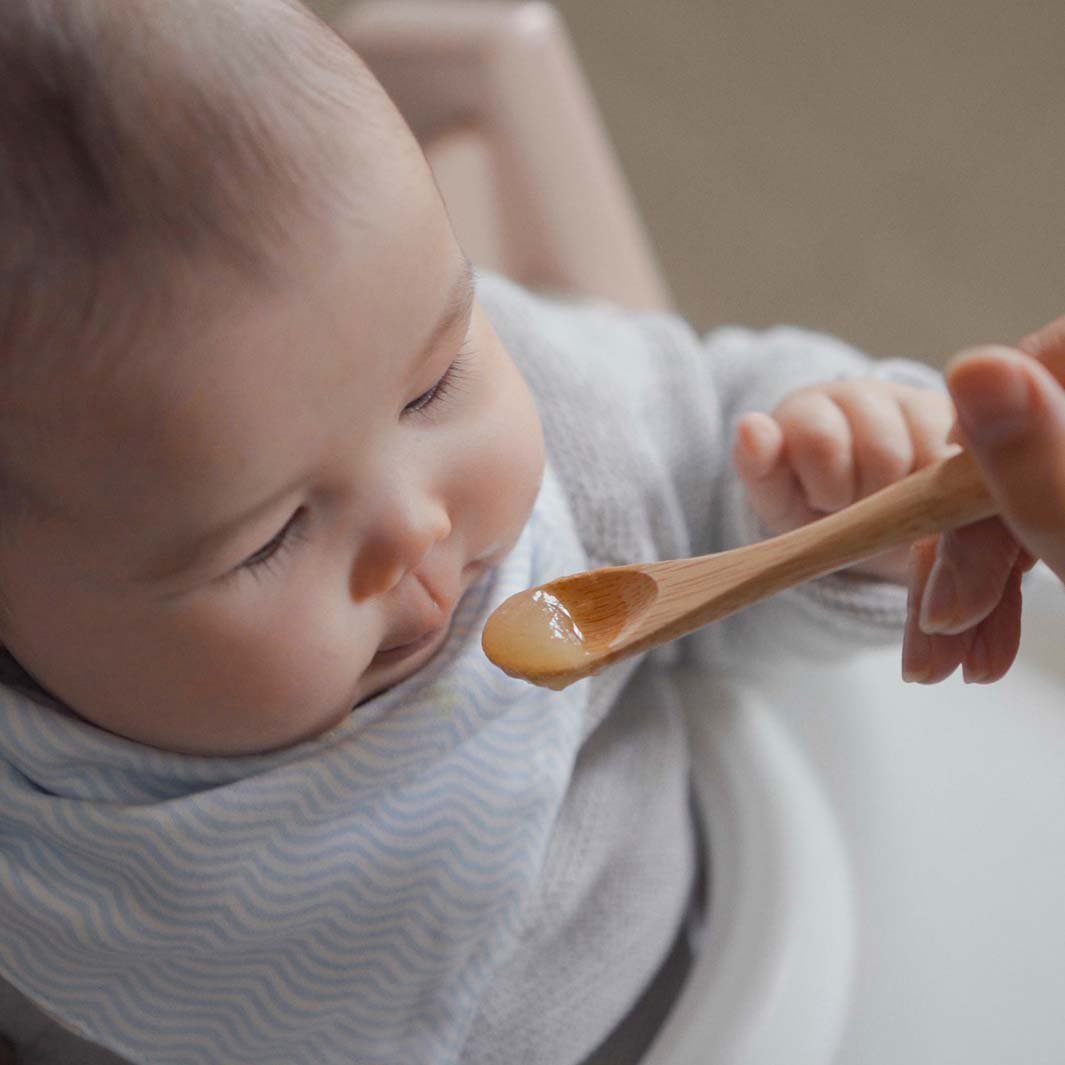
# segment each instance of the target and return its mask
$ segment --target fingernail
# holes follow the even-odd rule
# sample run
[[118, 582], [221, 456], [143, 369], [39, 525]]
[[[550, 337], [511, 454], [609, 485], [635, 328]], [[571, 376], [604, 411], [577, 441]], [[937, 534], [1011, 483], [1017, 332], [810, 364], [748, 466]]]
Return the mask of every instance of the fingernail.
[[985, 358], [962, 365], [950, 375], [950, 390], [962, 425], [969, 440], [975, 443], [995, 444], [1018, 435], [1024, 430], [1031, 405], [1031, 396], [1028, 380], [1015, 354], [1004, 351], [991, 362]]
[[958, 600], [957, 578], [953, 567], [940, 558], [935, 561], [928, 579], [922, 601], [918, 623], [921, 632], [931, 635], [948, 632], [954, 623]]
[[930, 640], [911, 623], [907, 623], [905, 632], [902, 653], [902, 679], [907, 683], [922, 683], [928, 679], [931, 658], [930, 653]]

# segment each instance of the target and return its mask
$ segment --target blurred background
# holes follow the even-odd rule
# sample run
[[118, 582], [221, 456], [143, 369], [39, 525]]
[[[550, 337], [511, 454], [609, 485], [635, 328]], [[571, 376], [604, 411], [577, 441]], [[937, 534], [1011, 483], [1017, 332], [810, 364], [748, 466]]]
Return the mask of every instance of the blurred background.
[[[832, 332], [875, 355], [906, 355], [937, 363], [972, 342], [1013, 339], [1065, 311], [1065, 8], [1061, 0], [806, 0], [554, 0], [566, 23], [680, 310], [701, 330], [726, 321], [757, 326], [793, 322]], [[331, 19], [349, 0], [308, 0], [319, 13]]]

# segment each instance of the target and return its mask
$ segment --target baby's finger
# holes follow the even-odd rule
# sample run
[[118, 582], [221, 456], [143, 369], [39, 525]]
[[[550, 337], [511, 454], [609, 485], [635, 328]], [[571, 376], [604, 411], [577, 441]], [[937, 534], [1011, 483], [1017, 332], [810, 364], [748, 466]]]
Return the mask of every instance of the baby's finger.
[[768, 415], [756, 412], [744, 416], [738, 424], [733, 452], [733, 461], [747, 491], [751, 505], [761, 522], [772, 532], [784, 531], [806, 523], [814, 516], [806, 506], [801, 488], [784, 455], [783, 433], [774, 419]]
[[936, 541], [933, 537], [915, 544], [911, 551], [911, 568], [910, 591], [903, 641], [902, 662], [902, 678], [908, 682], [932, 684], [948, 678], [964, 660], [971, 638], [971, 634], [947, 635], [930, 635], [922, 631], [918, 621], [919, 605], [936, 556]]
[[919, 606], [920, 629], [929, 634], [958, 633], [974, 627], [991, 613], [1001, 600], [1007, 583], [1018, 561], [1020, 547], [1008, 529], [996, 517], [945, 533], [940, 537], [936, 557]]
[[733, 451], [733, 461], [741, 477], [748, 486], [758, 483], [770, 474], [779, 463], [783, 450], [783, 435], [776, 421], [769, 415], [759, 412], [751, 412], [743, 416], [738, 423]]
[[784, 433], [786, 457], [801, 484], [807, 504], [815, 511], [828, 512], [837, 510], [851, 503], [855, 497], [855, 476], [850, 425], [844, 412], [834, 400], [818, 389], [794, 393], [782, 402], [774, 414]]
[[927, 390], [900, 386], [896, 396], [900, 408], [907, 423], [914, 454], [913, 469], [920, 469], [944, 457], [947, 453], [956, 451], [958, 446], [950, 439], [955, 419], [954, 407], [948, 396]]
[[857, 496], [862, 498], [902, 478], [913, 469], [915, 457], [909, 426], [892, 389], [871, 387], [869, 381], [840, 384], [833, 392], [833, 397], [848, 419], [853, 446]]

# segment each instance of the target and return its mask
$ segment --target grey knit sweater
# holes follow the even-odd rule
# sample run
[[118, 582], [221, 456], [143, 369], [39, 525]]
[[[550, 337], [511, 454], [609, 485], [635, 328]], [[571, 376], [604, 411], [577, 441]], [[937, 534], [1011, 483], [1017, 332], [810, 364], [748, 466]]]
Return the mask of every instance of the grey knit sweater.
[[[905, 609], [902, 589], [846, 577], [831, 577], [796, 590], [635, 662], [622, 663], [592, 680], [586, 738], [552, 839], [538, 895], [524, 915], [519, 947], [499, 970], [474, 1022], [462, 1060], [469, 1065], [572, 1065], [585, 1059], [625, 1015], [666, 956], [687, 908], [694, 865], [685, 720], [669, 676], [682, 656], [725, 671], [766, 651], [824, 658], [897, 637]], [[793, 328], [762, 333], [723, 328], [702, 340], [675, 316], [626, 314], [606, 305], [558, 303], [534, 296], [500, 278], [483, 277], [478, 291], [489, 317], [530, 383], [541, 410], [550, 459], [564, 486], [591, 567], [723, 550], [759, 536], [728, 464], [734, 422], [744, 410], [771, 409], [787, 392], [816, 380], [875, 372], [931, 385], [935, 375], [912, 363], [873, 364], [839, 341]], [[119, 1059], [65, 1033], [10, 988], [0, 984], [0, 1033], [9, 1033], [21, 1047], [20, 1062], [104, 1065]]]
[[[463, 1060], [471, 1065], [565, 1065], [581, 1061], [620, 1020], [664, 959], [685, 913], [693, 867], [685, 722], [669, 671], [685, 655], [712, 669], [727, 670], [766, 654], [825, 659], [898, 638], [906, 606], [902, 588], [838, 575], [812, 583], [653, 653], [643, 665], [622, 664], [593, 679], [591, 730], [556, 828], [538, 903], [527, 915], [525, 945], [499, 974], [473, 1028]], [[876, 364], [835, 339], [789, 327], [758, 333], [732, 327], [700, 338], [676, 316], [626, 313], [605, 305], [558, 303], [538, 298], [499, 278], [484, 278], [478, 288], [487, 313], [532, 387], [542, 413], [549, 458], [564, 484], [591, 567], [706, 553], [736, 547], [760, 536], [728, 461], [734, 424], [745, 410], [771, 410], [786, 393], [815, 381], [873, 373], [933, 386], [938, 377], [922, 365], [899, 361]]]

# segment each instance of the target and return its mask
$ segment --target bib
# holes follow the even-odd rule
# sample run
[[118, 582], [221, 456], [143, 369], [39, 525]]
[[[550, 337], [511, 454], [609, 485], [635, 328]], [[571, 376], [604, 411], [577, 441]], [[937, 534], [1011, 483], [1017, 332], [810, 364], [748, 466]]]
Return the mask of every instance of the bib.
[[582, 739], [587, 681], [555, 694], [506, 677], [483, 657], [479, 634], [489, 613], [508, 595], [584, 566], [585, 557], [558, 484], [549, 470], [526, 530], [509, 556], [470, 590], [457, 608], [447, 643], [418, 674], [356, 708], [344, 723], [313, 741], [265, 755], [211, 758], [161, 752], [104, 732], [63, 709], [8, 688], [0, 689], [0, 972], [72, 1030], [134, 1061], [164, 1065], [429, 1064], [455, 1061], [493, 969], [512, 951], [523, 905], [537, 884], [550, 834]]

